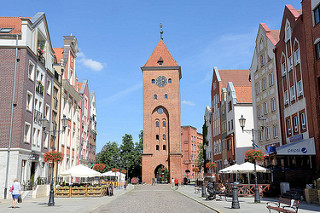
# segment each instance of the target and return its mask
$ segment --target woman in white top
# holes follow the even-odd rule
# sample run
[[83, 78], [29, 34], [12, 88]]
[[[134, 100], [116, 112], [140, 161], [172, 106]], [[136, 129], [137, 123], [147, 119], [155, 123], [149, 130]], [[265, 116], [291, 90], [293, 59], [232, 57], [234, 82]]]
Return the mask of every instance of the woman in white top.
[[21, 195], [21, 186], [19, 182], [18, 183], [18, 179], [14, 179], [14, 181], [12, 185], [13, 188], [12, 193], [12, 199], [13, 197], [12, 206], [13, 204], [12, 208], [15, 208], [16, 205], [18, 200], [19, 195]]

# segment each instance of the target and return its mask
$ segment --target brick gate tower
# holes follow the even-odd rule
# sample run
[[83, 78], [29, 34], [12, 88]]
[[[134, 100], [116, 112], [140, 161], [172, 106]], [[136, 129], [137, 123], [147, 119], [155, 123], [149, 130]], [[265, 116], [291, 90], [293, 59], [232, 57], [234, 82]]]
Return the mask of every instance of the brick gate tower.
[[146, 63], [141, 69], [143, 74], [143, 143], [142, 166], [142, 181], [148, 184], [152, 183], [152, 179], [156, 176], [160, 168], [166, 168], [169, 173], [169, 180], [176, 177], [180, 182], [182, 179], [181, 129], [180, 114], [180, 90], [181, 68], [173, 58], [161, 38], [161, 39]]

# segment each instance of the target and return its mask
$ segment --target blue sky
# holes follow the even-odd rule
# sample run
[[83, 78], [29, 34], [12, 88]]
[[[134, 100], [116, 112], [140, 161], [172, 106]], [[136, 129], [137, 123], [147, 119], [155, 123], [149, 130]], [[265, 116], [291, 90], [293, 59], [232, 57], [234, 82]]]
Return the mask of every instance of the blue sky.
[[140, 69], [145, 63], [160, 39], [159, 23], [163, 23], [164, 41], [169, 50], [182, 69], [181, 90], [181, 125], [192, 125], [202, 132], [203, 118], [206, 105], [210, 105], [212, 69], [215, 65], [219, 69], [248, 69], [251, 63], [256, 36], [259, 23], [264, 22], [271, 29], [279, 29], [285, 4], [290, 4], [297, 9], [301, 9], [300, 0], [204, 0], [200, 1], [188, 0], [128, 0], [124, 1], [96, 0], [86, 1], [78, 0], [56, 1], [30, 0], [26, 1], [12, 0], [2, 2], [0, 10], [1, 16], [20, 16], [31, 17], [38, 12], [45, 12], [53, 47], [63, 47], [63, 36], [72, 34], [77, 37], [80, 50], [78, 57], [77, 72], [79, 81], [89, 79], [89, 89], [95, 91], [97, 102], [97, 117], [98, 121], [97, 152], [101, 150], [102, 146], [109, 141], [115, 141], [120, 144], [124, 134], [132, 134], [135, 142], [138, 141], [138, 133], [143, 129], [142, 116], [142, 73]]

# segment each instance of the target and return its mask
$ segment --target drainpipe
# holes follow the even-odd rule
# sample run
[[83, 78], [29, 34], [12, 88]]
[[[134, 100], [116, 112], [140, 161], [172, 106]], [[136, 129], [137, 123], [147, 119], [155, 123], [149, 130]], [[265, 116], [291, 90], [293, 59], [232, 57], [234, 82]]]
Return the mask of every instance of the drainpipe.
[[12, 138], [13, 120], [13, 113], [15, 98], [16, 77], [17, 70], [18, 54], [18, 37], [19, 35], [17, 33], [16, 37], [15, 60], [14, 71], [13, 90], [11, 109], [11, 113], [10, 128], [9, 136], [8, 151], [7, 158], [6, 175], [4, 193], [4, 199], [8, 198], [7, 197], [8, 180], [8, 176], [10, 161], [10, 153]]

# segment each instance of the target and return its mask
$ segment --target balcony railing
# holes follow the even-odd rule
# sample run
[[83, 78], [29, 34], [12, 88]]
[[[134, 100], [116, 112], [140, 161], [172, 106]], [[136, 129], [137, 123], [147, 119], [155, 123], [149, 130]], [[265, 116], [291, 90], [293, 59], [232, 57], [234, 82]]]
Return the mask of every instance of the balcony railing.
[[44, 87], [40, 81], [37, 81], [36, 84], [36, 92], [42, 96], [43, 96]]

